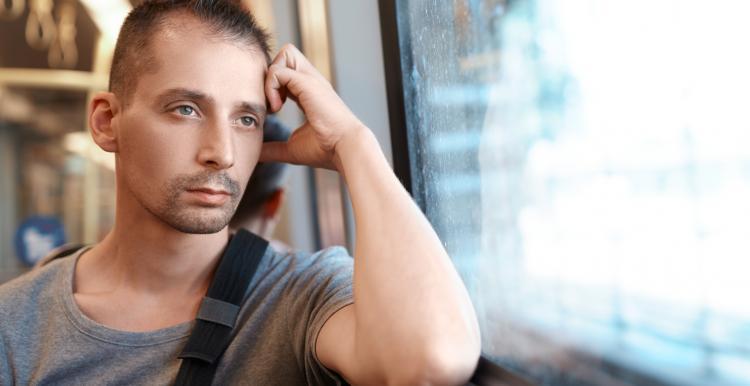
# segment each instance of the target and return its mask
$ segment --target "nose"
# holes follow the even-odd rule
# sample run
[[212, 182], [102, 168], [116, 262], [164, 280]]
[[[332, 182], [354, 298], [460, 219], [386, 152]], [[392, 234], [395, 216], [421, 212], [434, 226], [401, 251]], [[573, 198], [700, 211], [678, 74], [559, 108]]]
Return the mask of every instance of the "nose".
[[230, 127], [224, 124], [215, 123], [206, 126], [200, 139], [201, 145], [198, 154], [198, 161], [201, 165], [218, 170], [228, 169], [234, 165], [234, 147], [233, 134]]

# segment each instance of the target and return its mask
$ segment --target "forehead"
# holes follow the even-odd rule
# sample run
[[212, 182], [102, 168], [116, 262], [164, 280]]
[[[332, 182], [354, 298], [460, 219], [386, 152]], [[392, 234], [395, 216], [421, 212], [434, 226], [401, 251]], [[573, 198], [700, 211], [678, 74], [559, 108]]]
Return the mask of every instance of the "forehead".
[[208, 26], [191, 16], [175, 15], [169, 17], [166, 22], [155, 31], [148, 48], [152, 68], [144, 70], [139, 77], [135, 95], [136, 100], [147, 100], [158, 95], [164, 90], [180, 88], [199, 90], [211, 97], [218, 103], [235, 103], [239, 101], [266, 104], [263, 86], [267, 64], [265, 57], [259, 48], [250, 46], [242, 42], [233, 41], [214, 32]]

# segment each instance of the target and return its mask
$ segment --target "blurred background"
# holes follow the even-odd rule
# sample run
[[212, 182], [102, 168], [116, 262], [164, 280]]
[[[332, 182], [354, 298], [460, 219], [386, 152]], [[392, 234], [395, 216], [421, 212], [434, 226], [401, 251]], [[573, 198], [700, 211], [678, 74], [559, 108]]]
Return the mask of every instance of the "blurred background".
[[[289, 41], [297, 45], [331, 81], [350, 108], [374, 131], [394, 170], [437, 230], [471, 294], [481, 323], [484, 356], [494, 365], [545, 385], [750, 385], [750, 279], [750, 123], [747, 92], [750, 88], [750, 54], [745, 47], [750, 31], [750, 1], [638, 0], [379, 0], [247, 0], [261, 22], [274, 34], [276, 47]], [[122, 20], [136, 0], [0, 0], [0, 283], [24, 273], [32, 262], [60, 242], [95, 243], [109, 230], [113, 220], [113, 161], [92, 143], [86, 131], [86, 103], [91, 92], [105, 89], [114, 40]], [[337, 174], [292, 166], [287, 183], [287, 196], [275, 237], [298, 249], [313, 250], [338, 243], [353, 248], [351, 206]], [[304, 119], [293, 105], [279, 113], [281, 121], [294, 128]]]

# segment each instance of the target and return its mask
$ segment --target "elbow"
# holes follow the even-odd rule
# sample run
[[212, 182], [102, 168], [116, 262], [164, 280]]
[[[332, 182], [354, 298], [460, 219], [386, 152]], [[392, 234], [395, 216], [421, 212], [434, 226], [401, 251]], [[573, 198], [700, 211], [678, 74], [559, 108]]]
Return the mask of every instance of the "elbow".
[[480, 344], [471, 344], [454, 345], [437, 349], [423, 350], [423, 354], [413, 361], [411, 366], [402, 367], [403, 371], [391, 375], [386, 383], [392, 385], [465, 385], [474, 373], [480, 356]]

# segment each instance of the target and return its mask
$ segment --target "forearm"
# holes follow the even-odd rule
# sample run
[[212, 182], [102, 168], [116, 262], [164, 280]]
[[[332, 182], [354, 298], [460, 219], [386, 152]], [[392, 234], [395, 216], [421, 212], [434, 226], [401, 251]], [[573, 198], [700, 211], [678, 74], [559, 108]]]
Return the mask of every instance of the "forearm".
[[393, 371], [399, 366], [427, 366], [428, 371], [439, 370], [430, 367], [464, 366], [476, 360], [479, 353], [479, 331], [474, 311], [464, 286], [434, 230], [392, 172], [373, 135], [365, 128], [337, 150], [339, 169], [343, 174], [352, 199], [356, 226], [356, 239], [354, 280], [355, 292], [356, 342], [357, 353]]
[[480, 348], [478, 326], [468, 294], [436, 234], [392, 172], [371, 132], [360, 123], [321, 75], [294, 46], [285, 45], [267, 70], [265, 88], [271, 112], [279, 111], [286, 95], [291, 96], [304, 111], [307, 119], [286, 142], [270, 142], [263, 145], [260, 162], [285, 162], [338, 169], [345, 178], [353, 203], [357, 231], [353, 282], [355, 303], [331, 316], [321, 329], [315, 350], [325, 365], [358, 382], [373, 383], [459, 383], [465, 381], [476, 363]]

